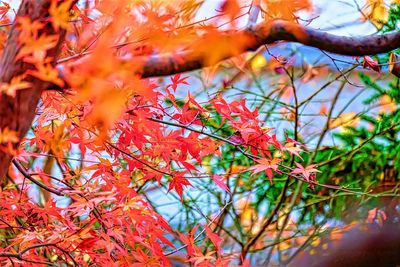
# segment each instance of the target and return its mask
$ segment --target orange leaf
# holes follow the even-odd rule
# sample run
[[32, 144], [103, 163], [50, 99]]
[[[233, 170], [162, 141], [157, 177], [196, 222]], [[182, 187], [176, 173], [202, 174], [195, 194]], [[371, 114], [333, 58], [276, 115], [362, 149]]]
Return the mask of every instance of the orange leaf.
[[15, 97], [17, 89], [18, 90], [20, 90], [29, 88], [31, 85], [29, 82], [23, 81], [23, 76], [17, 76], [13, 77], [10, 83], [4, 83], [0, 84], [0, 92], [4, 92], [6, 94], [10, 96]]
[[72, 0], [69, 0], [63, 1], [60, 5], [58, 0], [53, 0], [49, 9], [49, 12], [51, 16], [51, 19], [54, 29], [57, 30], [61, 28], [68, 30], [71, 28], [69, 21], [71, 20], [72, 14], [70, 11]]
[[30, 38], [24, 41], [23, 46], [16, 57], [16, 60], [23, 58], [25, 62], [33, 63], [42, 62], [45, 60], [47, 50], [51, 49], [51, 48], [55, 47], [58, 41], [58, 36], [54, 35], [42, 35], [36, 39]]
[[63, 80], [59, 78], [59, 74], [58, 70], [54, 68], [51, 64], [47, 64], [39, 63], [37, 64], [36, 65], [37, 70], [28, 70], [25, 74], [31, 75], [41, 80], [53, 83], [63, 88], [64, 84]]
[[338, 117], [330, 120], [329, 125], [330, 128], [335, 128], [341, 126], [343, 127], [348, 126], [353, 127], [357, 125], [360, 119], [359, 118], [355, 112], [347, 112], [349, 113], [344, 113], [342, 114]]
[[221, 5], [220, 7], [220, 11], [224, 13], [232, 20], [239, 15], [241, 9], [240, 6], [236, 0], [224, 0]]
[[19, 140], [18, 134], [16, 131], [10, 130], [7, 127], [3, 129], [0, 129], [0, 144], [15, 143], [17, 143]]
[[306, 10], [308, 11], [310, 10], [312, 6], [310, 1], [308, 0], [263, 0], [265, 6], [267, 7], [264, 9], [268, 11], [267, 15], [271, 18], [275, 19], [279, 18], [280, 19], [288, 20], [292, 21], [297, 19], [297, 17], [295, 13], [302, 10]]

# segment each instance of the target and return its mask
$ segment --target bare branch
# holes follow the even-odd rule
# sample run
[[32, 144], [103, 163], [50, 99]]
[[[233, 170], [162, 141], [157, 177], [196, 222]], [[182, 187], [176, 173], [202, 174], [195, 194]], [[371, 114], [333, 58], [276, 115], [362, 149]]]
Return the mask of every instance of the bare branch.
[[[207, 225], [209, 227], [214, 223], [216, 219], [220, 216], [229, 205], [233, 203], [232, 202], [228, 202], [222, 207], [218, 213]], [[184, 245], [172, 251], [164, 253], [164, 256], [168, 256], [178, 252], [186, 248], [189, 245]], [[194, 237], [194, 241], [198, 240], [206, 230], [206, 228], [202, 228], [204, 229], [198, 234]]]
[[[263, 45], [270, 44], [280, 41], [297, 42], [311, 47], [315, 47], [324, 51], [343, 55], [356, 56], [370, 55], [388, 52], [399, 47], [400, 47], [400, 32], [395, 32], [379, 35], [372, 35], [357, 37], [338, 36], [290, 22], [278, 20], [259, 24], [252, 28], [247, 28], [241, 31], [226, 34], [231, 40], [247, 38], [246, 46], [241, 47], [241, 52], [254, 51]], [[144, 78], [149, 77], [162, 76], [194, 70], [209, 66], [211, 64], [207, 60], [207, 53], [198, 51], [194, 49], [180, 52], [148, 56], [134, 57], [126, 61], [134, 62], [135, 66], [143, 66], [136, 71]], [[221, 54], [220, 60], [224, 60], [237, 55], [232, 53]]]
[[78, 265], [74, 258], [67, 252], [59, 247], [58, 247], [56, 243], [43, 243], [41, 244], [36, 244], [28, 247], [22, 250], [18, 253], [0, 252], [0, 257], [15, 258], [19, 260], [37, 264], [42, 264], [51, 265], [51, 263], [47, 262], [37, 261], [29, 259], [24, 257], [24, 254], [33, 249], [47, 247], [54, 247], [58, 249], [68, 256], [75, 267], [76, 266]]
[[12, 162], [15, 167], [21, 172], [24, 177], [32, 182], [43, 189], [59, 196], [63, 196], [64, 194], [62, 191], [51, 188], [44, 184], [38, 181], [32, 177], [20, 163], [20, 162], [15, 159], [13, 159]]

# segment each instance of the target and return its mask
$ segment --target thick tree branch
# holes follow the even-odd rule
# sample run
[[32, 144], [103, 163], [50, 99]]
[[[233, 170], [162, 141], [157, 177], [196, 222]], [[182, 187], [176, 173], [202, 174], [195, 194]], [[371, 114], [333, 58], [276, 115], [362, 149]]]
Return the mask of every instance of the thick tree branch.
[[[356, 56], [370, 55], [388, 52], [400, 47], [400, 31], [379, 35], [373, 35], [358, 37], [354, 37], [338, 36], [307, 27], [294, 23], [278, 20], [259, 24], [253, 28], [249, 28], [235, 33], [227, 33], [226, 36], [221, 36], [221, 42], [236, 40], [247, 40], [241, 47], [239, 51], [232, 49], [235, 53], [221, 51], [221, 57], [217, 60], [223, 60], [238, 55], [238, 52], [254, 51], [263, 45], [270, 44], [280, 41], [297, 42], [312, 47], [318, 48], [324, 51], [343, 55]], [[185, 51], [171, 54], [171, 53], [157, 55], [136, 57], [126, 60], [133, 62], [137, 67], [137, 72], [141, 74], [143, 78], [169, 75], [203, 68], [208, 66], [214, 62], [209, 62], [207, 51], [199, 49], [194, 49]], [[232, 45], [236, 45], [233, 41]]]

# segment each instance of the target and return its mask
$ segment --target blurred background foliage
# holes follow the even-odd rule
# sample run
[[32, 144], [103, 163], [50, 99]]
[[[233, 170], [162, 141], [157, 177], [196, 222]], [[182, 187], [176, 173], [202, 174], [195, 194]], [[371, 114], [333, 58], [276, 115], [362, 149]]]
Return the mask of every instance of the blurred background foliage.
[[[351, 225], [373, 224], [380, 225], [399, 222], [400, 134], [400, 80], [388, 72], [388, 55], [380, 55], [374, 58], [379, 64], [380, 72], [368, 71], [363, 67], [363, 59], [351, 60], [315, 50], [308, 51], [297, 45], [278, 44], [251, 55], [243, 66], [244, 71], [226, 67], [223, 75], [215, 78], [202, 88], [211, 88], [227, 97], [241, 95], [253, 109], [258, 109], [264, 116], [265, 126], [307, 145], [306, 151], [299, 153], [305, 164], [316, 164], [321, 172], [316, 176], [316, 184], [305, 183], [284, 172], [274, 176], [272, 184], [264, 172], [254, 175], [242, 170], [255, 164], [233, 145], [225, 144], [221, 147], [222, 157], [208, 157], [203, 160], [204, 167], [210, 168], [214, 174], [222, 175], [232, 193], [213, 193], [213, 182], [201, 182], [205, 193], [197, 196], [186, 195], [187, 208], [197, 204], [207, 195], [205, 203], [219, 203], [219, 205], [234, 200], [224, 211], [222, 216], [214, 223], [218, 233], [224, 237], [225, 249], [233, 251], [240, 249], [251, 256], [252, 264], [287, 264], [300, 253], [316, 247], [328, 249], [330, 241], [341, 238]], [[221, 120], [221, 116], [210, 108], [210, 116], [202, 119], [212, 132], [227, 139], [236, 133]], [[388, 16], [378, 29], [381, 33], [399, 29], [400, 4], [392, 4], [388, 9]], [[281, 154], [282, 166], [295, 167], [293, 156]], [[211, 89], [206, 92], [199, 90], [198, 94], [214, 95]], [[199, 73], [198, 78], [204, 82], [203, 76]]]

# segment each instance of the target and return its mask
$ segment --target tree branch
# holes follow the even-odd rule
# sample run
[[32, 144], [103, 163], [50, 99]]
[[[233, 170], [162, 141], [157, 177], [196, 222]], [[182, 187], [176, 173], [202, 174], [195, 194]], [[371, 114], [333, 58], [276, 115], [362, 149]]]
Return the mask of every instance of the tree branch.
[[[207, 225], [209, 227], [214, 223], [216, 219], [220, 216], [229, 205], [232, 204], [232, 201], [230, 201], [223, 206], [218, 213]], [[169, 256], [180, 251], [180, 250], [185, 249], [188, 245], [186, 244], [182, 246], [177, 248], [172, 251], [166, 252], [165, 251], [164, 256]], [[198, 234], [194, 237], [194, 241], [198, 240], [206, 230], [206, 228], [202, 228], [204, 229]]]
[[[281, 41], [297, 42], [308, 46], [318, 48], [324, 51], [343, 55], [356, 56], [370, 55], [388, 52], [399, 47], [400, 47], [400, 31], [378, 35], [372, 35], [357, 37], [338, 36], [300, 25], [295, 23], [279, 20], [269, 22], [261, 23], [252, 28], [247, 28], [244, 30], [233, 33], [227, 33], [221, 37], [221, 42], [229, 40], [240, 40], [247, 39], [246, 43], [240, 47], [240, 53], [257, 50], [261, 46]], [[134, 57], [126, 60], [128, 63], [132, 62], [138, 67], [135, 72], [139, 73], [143, 78], [169, 75], [204, 68], [214, 63], [207, 60], [207, 51], [193, 49], [180, 52], [155, 55]], [[237, 53], [223, 52], [218, 60], [224, 60], [234, 56], [238, 55], [238, 50], [231, 49]]]
[[60, 196], [64, 196], [64, 194], [62, 191], [48, 187], [48, 186], [38, 181], [31, 176], [21, 164], [20, 162], [15, 159], [13, 159], [12, 162], [15, 167], [21, 172], [24, 177], [32, 182], [41, 188], [47, 191], [57, 195]]
[[43, 243], [41, 244], [36, 244], [28, 247], [24, 249], [17, 253], [2, 252], [0, 253], [0, 257], [15, 258], [19, 260], [28, 262], [36, 264], [42, 264], [51, 265], [51, 263], [49, 262], [45, 262], [33, 260], [24, 257], [24, 254], [33, 249], [41, 248], [46, 247], [54, 247], [58, 249], [68, 256], [73, 264], [73, 266], [78, 266], [78, 264], [74, 258], [66, 251], [62, 248], [58, 247], [56, 243]]

